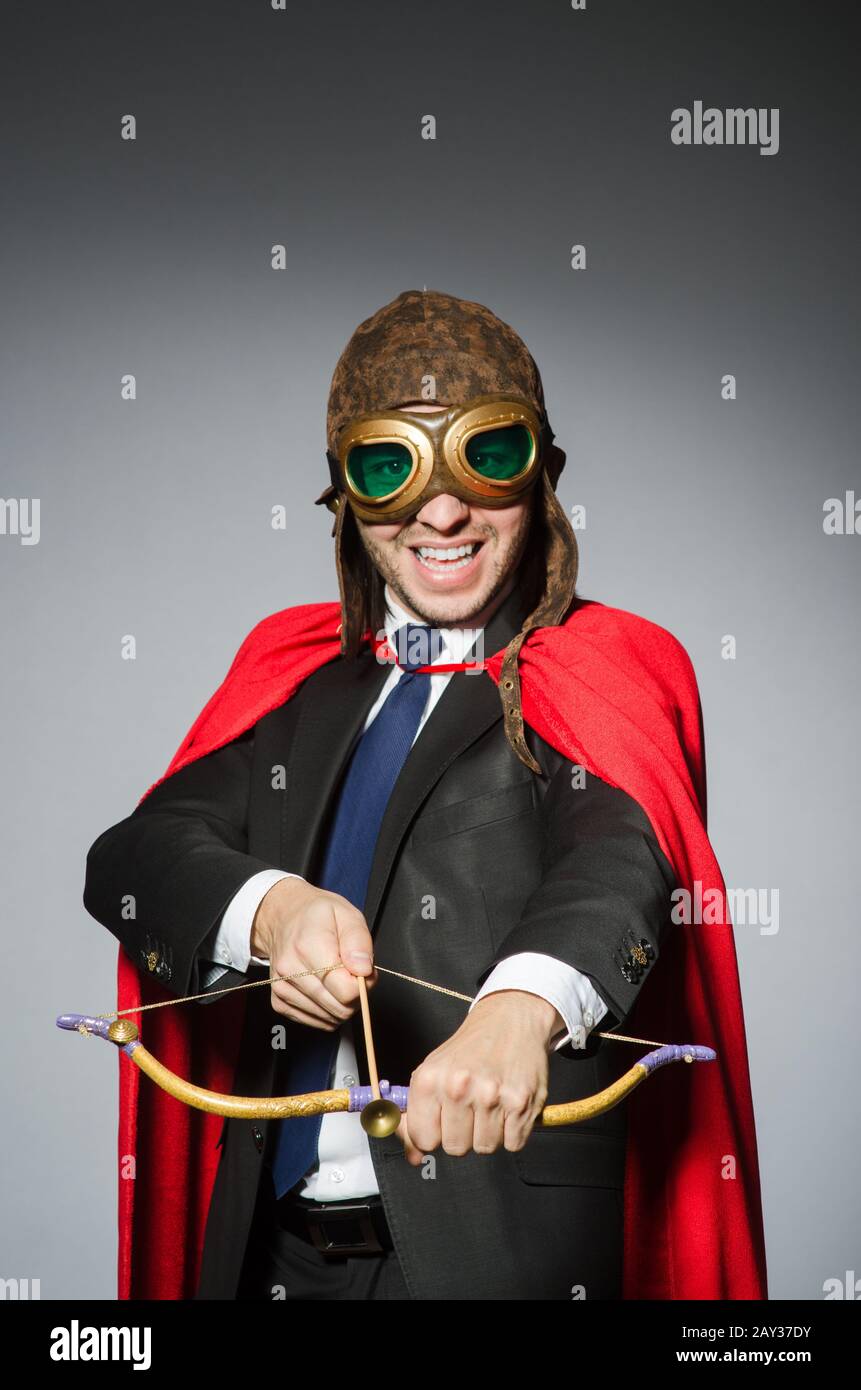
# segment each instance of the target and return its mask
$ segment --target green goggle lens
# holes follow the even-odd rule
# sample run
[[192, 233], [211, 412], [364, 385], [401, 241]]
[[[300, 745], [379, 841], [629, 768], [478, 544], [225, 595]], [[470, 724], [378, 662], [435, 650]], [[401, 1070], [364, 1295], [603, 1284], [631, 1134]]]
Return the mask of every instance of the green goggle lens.
[[349, 451], [346, 463], [347, 476], [358, 492], [370, 498], [383, 498], [395, 492], [410, 476], [413, 470], [413, 458], [408, 448], [396, 442], [388, 441], [378, 443], [356, 444]]
[[526, 469], [531, 461], [533, 452], [533, 437], [529, 429], [522, 425], [517, 424], [479, 431], [469, 439], [464, 450], [465, 457], [473, 470], [485, 479], [503, 481], [513, 480]]

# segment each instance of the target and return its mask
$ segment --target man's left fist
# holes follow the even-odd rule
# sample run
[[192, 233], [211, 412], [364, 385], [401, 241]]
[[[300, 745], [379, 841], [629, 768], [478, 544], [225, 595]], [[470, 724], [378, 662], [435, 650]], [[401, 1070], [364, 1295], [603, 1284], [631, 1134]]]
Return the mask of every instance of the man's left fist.
[[450, 1155], [463, 1155], [471, 1151], [488, 1155], [501, 1147], [513, 1152], [522, 1149], [547, 1099], [549, 1041], [566, 1025], [553, 1005], [536, 995], [512, 989], [490, 994], [477, 1003], [456, 1033], [427, 1057], [411, 1076], [408, 1108], [398, 1129], [408, 1162], [418, 1167], [424, 1156], [440, 1146]]

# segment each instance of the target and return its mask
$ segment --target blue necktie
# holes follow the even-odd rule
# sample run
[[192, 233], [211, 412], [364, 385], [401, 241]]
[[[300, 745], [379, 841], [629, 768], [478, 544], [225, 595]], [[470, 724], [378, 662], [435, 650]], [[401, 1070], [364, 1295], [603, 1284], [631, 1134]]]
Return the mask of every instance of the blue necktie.
[[[378, 835], [389, 798], [415, 738], [428, 699], [431, 677], [410, 668], [431, 663], [440, 646], [438, 630], [409, 622], [395, 632], [393, 642], [403, 673], [370, 726], [361, 736], [349, 760], [338, 799], [318, 886], [342, 895], [361, 910], [364, 905]], [[273, 1180], [278, 1198], [291, 1189], [316, 1161], [322, 1116], [280, 1121], [272, 1163]], [[303, 1027], [291, 1057], [286, 1082], [287, 1094], [296, 1095], [326, 1088], [339, 1042], [339, 1033]]]

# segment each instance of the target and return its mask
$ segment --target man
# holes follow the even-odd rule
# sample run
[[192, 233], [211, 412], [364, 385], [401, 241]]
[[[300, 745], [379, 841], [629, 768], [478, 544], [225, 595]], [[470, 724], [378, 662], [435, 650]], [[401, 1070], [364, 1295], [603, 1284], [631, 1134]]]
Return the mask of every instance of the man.
[[[225, 1126], [208, 1216], [199, 1298], [489, 1299], [617, 1298], [622, 1296], [627, 1119], [624, 1106], [571, 1129], [532, 1130], [545, 1104], [600, 1092], [625, 1070], [621, 1044], [597, 1037], [625, 1021], [667, 944], [671, 896], [682, 860], [669, 816], [661, 833], [616, 770], [645, 760], [647, 778], [664, 779], [658, 735], [606, 755], [606, 779], [555, 730], [577, 684], [540, 657], [545, 632], [584, 637], [583, 684], [613, 648], [609, 632], [592, 655], [576, 589], [576, 540], [553, 491], [565, 457], [553, 444], [538, 370], [518, 335], [481, 305], [426, 291], [405, 293], [357, 328], [334, 371], [326, 435], [332, 484], [319, 500], [334, 509], [340, 613], [338, 653], [310, 628], [326, 605], [276, 615], [287, 627], [253, 633], [164, 778], [129, 818], [100, 837], [89, 853], [85, 904], [141, 966], [179, 997], [225, 987], [232, 977], [275, 978], [269, 990], [249, 990], [234, 1089], [249, 1095], [294, 1094], [354, 1084], [367, 1061], [356, 1024], [360, 976], [369, 982], [375, 1050], [392, 1081], [410, 1083], [409, 1103], [396, 1135], [368, 1140], [355, 1114]], [[748, 1289], [758, 1282], [755, 1147], [744, 1091], [736, 1095], [750, 1231], [738, 1241]], [[602, 677], [607, 710], [583, 696], [578, 718], [630, 741], [615, 721], [624, 701], [613, 666]], [[736, 981], [723, 1003], [736, 1045], [740, 1018]], [[646, 686], [646, 657], [633, 657], [633, 687]], [[502, 654], [496, 691], [481, 658]], [[684, 842], [705, 854], [700, 817]], [[244, 676], [243, 655], [262, 659], [262, 675]], [[659, 628], [647, 627], [646, 645], [673, 643]], [[519, 664], [533, 661], [534, 675], [521, 691]]]

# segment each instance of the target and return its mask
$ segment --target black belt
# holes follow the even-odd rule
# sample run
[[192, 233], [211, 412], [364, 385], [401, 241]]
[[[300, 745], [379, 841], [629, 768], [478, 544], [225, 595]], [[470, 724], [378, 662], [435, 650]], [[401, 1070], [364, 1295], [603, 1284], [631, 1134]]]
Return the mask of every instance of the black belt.
[[286, 1194], [276, 1203], [276, 1219], [281, 1227], [313, 1245], [327, 1257], [349, 1257], [367, 1254], [378, 1254], [394, 1248], [380, 1196], [372, 1196], [351, 1201], [324, 1203], [307, 1200], [291, 1192]]

